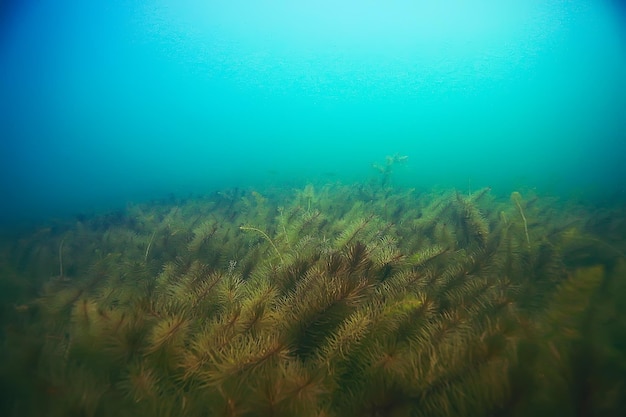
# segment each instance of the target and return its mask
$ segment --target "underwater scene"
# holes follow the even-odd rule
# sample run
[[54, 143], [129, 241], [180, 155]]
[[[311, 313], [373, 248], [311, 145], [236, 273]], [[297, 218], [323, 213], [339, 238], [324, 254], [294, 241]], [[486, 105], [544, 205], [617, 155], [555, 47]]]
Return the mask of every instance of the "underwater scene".
[[27, 0], [0, 2], [0, 415], [10, 417], [423, 417], [626, 416], [626, 6], [618, 0], [443, 0], [439, 1], [153, 0]]

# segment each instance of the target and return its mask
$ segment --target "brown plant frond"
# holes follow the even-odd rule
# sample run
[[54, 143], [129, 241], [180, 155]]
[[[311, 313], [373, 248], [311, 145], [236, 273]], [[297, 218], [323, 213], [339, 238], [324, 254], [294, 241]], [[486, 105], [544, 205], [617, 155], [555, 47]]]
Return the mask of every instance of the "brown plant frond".
[[190, 326], [189, 320], [183, 316], [172, 315], [163, 318], [156, 323], [150, 331], [147, 339], [148, 345], [146, 351], [148, 353], [156, 352], [164, 348], [166, 348], [181, 344], [186, 336]]
[[392, 299], [398, 294], [411, 293], [417, 293], [424, 290], [428, 286], [427, 271], [408, 269], [401, 269], [383, 282], [384, 287], [381, 286], [380, 290], [377, 289], [383, 299], [388, 297]]
[[457, 193], [455, 202], [459, 209], [458, 226], [462, 229], [462, 234], [467, 243], [475, 241], [481, 246], [485, 245], [489, 235], [489, 225], [474, 203]]
[[304, 236], [311, 235], [317, 235], [319, 227], [324, 218], [319, 210], [314, 210], [310, 211], [305, 211], [299, 216], [294, 218], [286, 230], [286, 236], [289, 242], [299, 242]]
[[481, 293], [485, 291], [489, 287], [489, 283], [485, 280], [479, 277], [469, 275], [455, 283], [455, 285], [449, 287], [441, 296], [445, 299], [452, 305], [460, 305], [473, 304], [473, 300]]
[[281, 409], [285, 415], [304, 416], [315, 416], [318, 405], [323, 402], [329, 391], [326, 383], [323, 378], [324, 373], [319, 370], [312, 370], [304, 366], [300, 361], [291, 359], [280, 362], [277, 373], [272, 374], [275, 381], [281, 385]]
[[426, 247], [410, 256], [408, 260], [412, 265], [418, 267], [422, 266], [435, 259], [448, 251], [446, 249], [438, 245], [434, 245], [432, 246]]
[[194, 252], [198, 252], [205, 242], [209, 240], [214, 236], [218, 229], [218, 223], [213, 220], [211, 221], [205, 221], [193, 229], [193, 237], [188, 245], [188, 251], [193, 253]]
[[102, 405], [103, 398], [108, 390], [107, 386], [109, 382], [105, 379], [99, 379], [89, 370], [87, 366], [80, 366], [72, 364], [63, 371], [63, 380], [62, 385], [65, 395], [62, 396], [63, 406], [68, 412], [71, 410], [77, 414], [92, 417], [96, 416]]
[[325, 264], [325, 269], [331, 274], [336, 275], [340, 274], [345, 273], [345, 263], [343, 258], [339, 252], [333, 252], [324, 258]]
[[256, 334], [271, 327], [275, 324], [275, 320], [272, 314], [272, 309], [277, 301], [278, 294], [276, 288], [271, 285], [266, 280], [258, 285], [254, 290], [250, 292], [246, 298], [242, 303], [241, 315], [240, 322], [242, 327], [242, 331], [246, 332], [250, 331]]
[[358, 241], [349, 247], [345, 255], [345, 262], [349, 273], [360, 273], [368, 270], [371, 264], [370, 253], [366, 245]]
[[368, 367], [366, 375], [384, 386], [392, 386], [394, 382], [402, 381], [407, 383], [411, 374], [411, 353], [407, 344], [389, 343], [384, 341], [375, 345], [367, 352], [368, 360]]
[[368, 217], [360, 218], [350, 223], [337, 237], [335, 241], [334, 246], [337, 250], [345, 247], [349, 245], [352, 241], [356, 239], [359, 234], [369, 225], [373, 218], [373, 215]]
[[586, 268], [580, 268], [568, 279], [560, 284], [553, 298], [547, 313], [547, 322], [550, 327], [548, 330], [552, 337], [568, 339], [578, 339], [582, 336], [580, 333], [580, 324], [591, 305], [592, 299], [591, 297], [605, 278], [605, 272], [603, 266], [594, 266]]
[[394, 238], [389, 236], [385, 236], [378, 239], [370, 250], [371, 256], [374, 263], [378, 268], [383, 268], [394, 265], [399, 265], [405, 258], [401, 251], [397, 248], [397, 240]]
[[233, 326], [229, 326], [226, 322], [212, 322], [198, 329], [192, 336], [188, 343], [187, 349], [183, 351], [179, 358], [178, 367], [182, 372], [181, 378], [185, 380], [198, 376], [201, 370], [211, 366], [212, 360], [211, 352], [215, 350], [219, 351], [229, 344], [232, 339], [236, 334]]
[[208, 386], [220, 385], [233, 378], [237, 378], [240, 383], [244, 383], [246, 377], [250, 377], [252, 373], [275, 366], [277, 362], [287, 359], [290, 351], [279, 339], [271, 335], [265, 335], [258, 337], [240, 334], [233, 338], [230, 343], [218, 349], [213, 349], [207, 353], [211, 359], [211, 366], [199, 371], [199, 377]]
[[345, 320], [341, 324], [337, 330], [328, 338], [325, 345], [320, 349], [318, 354], [320, 362], [328, 367], [332, 367], [334, 362], [338, 360], [345, 359], [366, 335], [373, 321], [372, 312], [366, 309], [362, 309], [356, 311]]
[[244, 281], [239, 275], [228, 275], [219, 281], [216, 287], [216, 297], [221, 311], [230, 312], [240, 309], [242, 300], [244, 299], [245, 295]]
[[103, 350], [108, 355], [116, 362], [120, 363], [124, 363], [129, 359], [143, 353], [146, 324], [144, 316], [136, 312], [114, 311], [107, 325], [106, 339], [103, 343]]
[[67, 286], [56, 291], [48, 291], [42, 296], [36, 302], [46, 314], [49, 317], [54, 317], [68, 312], [68, 311], [79, 298], [84, 291], [80, 288]]
[[106, 316], [99, 307], [97, 303], [90, 299], [84, 298], [76, 302], [72, 310], [71, 320], [72, 324], [72, 339], [74, 344], [90, 349], [95, 348], [102, 342], [108, 320]]
[[178, 262], [168, 262], [163, 265], [161, 272], [158, 275], [156, 279], [157, 287], [164, 287], [168, 285], [173, 283], [179, 276], [182, 272], [182, 265]]
[[[207, 299], [212, 299], [215, 295], [217, 285], [224, 279], [224, 275], [219, 272], [215, 272], [195, 282], [191, 290], [193, 294], [193, 300], [191, 309], [195, 309], [202, 304], [207, 304]], [[211, 308], [211, 306], [207, 305], [206, 308]]]
[[160, 390], [159, 386], [160, 376], [144, 361], [140, 361], [134, 363], [129, 366], [128, 370], [116, 386], [123, 391], [126, 397], [137, 403], [144, 401], [155, 401], [159, 398]]

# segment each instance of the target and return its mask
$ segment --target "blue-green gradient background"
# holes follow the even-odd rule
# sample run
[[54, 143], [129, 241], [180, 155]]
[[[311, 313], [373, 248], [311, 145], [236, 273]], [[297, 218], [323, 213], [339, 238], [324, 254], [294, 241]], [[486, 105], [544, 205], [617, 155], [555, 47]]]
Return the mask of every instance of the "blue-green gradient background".
[[488, 185], [507, 193], [525, 186], [549, 192], [623, 196], [626, 173], [626, 24], [620, 2], [597, 0], [476, 0], [472, 1], [240, 0], [26, 0], [2, 3], [0, 27], [0, 113], [1, 157], [0, 211], [3, 221], [74, 213], [172, 194], [204, 193], [226, 187], [260, 187], [267, 183], [295, 186], [308, 181], [365, 181], [375, 174], [371, 164], [395, 153], [409, 156], [409, 162], [394, 174], [396, 182], [415, 187], [448, 186], [479, 188]]

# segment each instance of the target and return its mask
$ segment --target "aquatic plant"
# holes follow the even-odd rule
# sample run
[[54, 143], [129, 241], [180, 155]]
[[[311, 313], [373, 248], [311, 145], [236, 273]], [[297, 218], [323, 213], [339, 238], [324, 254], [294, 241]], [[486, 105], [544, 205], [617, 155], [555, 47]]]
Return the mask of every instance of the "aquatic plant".
[[408, 160], [408, 156], [397, 153], [395, 154], [386, 156], [384, 164], [375, 163], [371, 166], [381, 175], [380, 183], [379, 185], [382, 190], [386, 189], [390, 184], [391, 175], [395, 167], [399, 164], [405, 164]]
[[[606, 240], [599, 217], [548, 198], [522, 200], [518, 191], [508, 199], [496, 197], [486, 188], [467, 195], [452, 191], [420, 193], [389, 188], [374, 200], [361, 186], [309, 185], [286, 195], [278, 190], [230, 191], [207, 198], [130, 206], [125, 213], [88, 219], [35, 233], [12, 244], [3, 245], [2, 283], [16, 299], [4, 302], [1, 380], [7, 381], [2, 394], [2, 415], [291, 416], [417, 416], [581, 414], [626, 412], [619, 375], [626, 360], [619, 336], [626, 311], [617, 300], [626, 294], [623, 233]], [[26, 277], [32, 278], [27, 288], [13, 285]]]
[[266, 233], [259, 229], [255, 227], [249, 226], [242, 226], [238, 227], [242, 230], [247, 231], [254, 231], [260, 234], [265, 239], [269, 242], [282, 262], [284, 262], [284, 261], [280, 252], [272, 240]]
[[523, 210], [521, 204], [522, 198], [520, 193], [516, 191], [511, 194], [511, 200], [514, 202], [518, 209], [521, 217], [523, 221], [525, 234], [527, 243], [530, 247], [530, 241], [528, 233], [528, 226], [526, 218]]

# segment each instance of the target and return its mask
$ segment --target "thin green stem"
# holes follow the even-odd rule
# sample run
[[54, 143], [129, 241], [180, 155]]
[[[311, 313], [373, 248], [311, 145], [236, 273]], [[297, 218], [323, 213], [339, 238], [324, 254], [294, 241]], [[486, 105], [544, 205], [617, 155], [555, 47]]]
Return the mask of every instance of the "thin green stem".
[[270, 243], [278, 255], [281, 261], [281, 263], [284, 263], [284, 260], [280, 252], [270, 237], [263, 231], [257, 228], [249, 226], [240, 226], [240, 229], [243, 230], [249, 231], [249, 230], [258, 232], [259, 233]]

